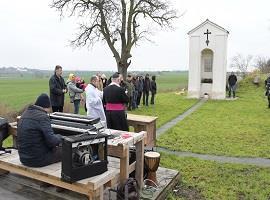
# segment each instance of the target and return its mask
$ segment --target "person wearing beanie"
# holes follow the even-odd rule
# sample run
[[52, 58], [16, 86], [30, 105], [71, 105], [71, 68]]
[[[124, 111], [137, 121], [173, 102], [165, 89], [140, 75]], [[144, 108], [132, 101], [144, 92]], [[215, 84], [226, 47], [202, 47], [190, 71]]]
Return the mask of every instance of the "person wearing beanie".
[[62, 68], [60, 65], [56, 65], [54, 75], [50, 78], [49, 83], [50, 95], [52, 110], [54, 112], [63, 112], [64, 102], [64, 96], [66, 92], [67, 94], [67, 87], [63, 78], [62, 77]]
[[17, 135], [17, 139], [18, 151], [21, 163], [27, 166], [32, 167], [41, 167], [46, 166], [53, 163], [61, 161], [61, 148], [58, 147], [61, 142], [61, 136], [54, 134], [51, 124], [50, 119], [47, 113], [49, 112], [51, 106], [50, 97], [46, 94], [40, 94], [36, 100], [34, 105], [30, 105], [24, 112], [21, 117], [18, 123]]

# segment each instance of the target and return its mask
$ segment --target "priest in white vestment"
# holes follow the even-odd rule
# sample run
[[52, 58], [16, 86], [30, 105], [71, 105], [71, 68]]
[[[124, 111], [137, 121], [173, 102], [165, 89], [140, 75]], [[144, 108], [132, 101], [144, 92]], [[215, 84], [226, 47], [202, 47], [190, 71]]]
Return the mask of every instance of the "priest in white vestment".
[[103, 92], [97, 89], [97, 87], [98, 81], [99, 81], [97, 76], [92, 76], [90, 80], [90, 82], [85, 89], [86, 96], [86, 100], [87, 116], [91, 117], [92, 118], [100, 118], [100, 119], [106, 126], [106, 118], [103, 106], [102, 100], [103, 96]]

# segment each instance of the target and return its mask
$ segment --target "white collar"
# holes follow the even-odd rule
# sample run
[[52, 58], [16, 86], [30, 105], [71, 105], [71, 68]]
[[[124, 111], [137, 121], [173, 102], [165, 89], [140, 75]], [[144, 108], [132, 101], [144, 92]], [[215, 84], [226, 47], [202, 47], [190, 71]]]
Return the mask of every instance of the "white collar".
[[111, 82], [110, 85], [115, 85], [119, 87], [120, 87], [120, 85], [114, 82]]

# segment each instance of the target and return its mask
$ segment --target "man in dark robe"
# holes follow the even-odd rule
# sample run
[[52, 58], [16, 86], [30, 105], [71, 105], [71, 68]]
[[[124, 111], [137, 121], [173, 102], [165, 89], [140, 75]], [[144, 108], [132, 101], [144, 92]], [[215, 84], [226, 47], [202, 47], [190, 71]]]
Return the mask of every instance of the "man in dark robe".
[[112, 75], [112, 82], [108, 86], [104, 88], [103, 93], [104, 102], [105, 102], [106, 111], [107, 127], [111, 129], [121, 130], [126, 131], [128, 131], [128, 127], [125, 110], [125, 105], [129, 100], [124, 88], [120, 87], [120, 73], [116, 73]]
[[144, 79], [143, 86], [143, 105], [149, 106], [148, 105], [148, 101], [149, 93], [151, 85], [149, 77], [149, 73], [148, 75], [147, 73]]

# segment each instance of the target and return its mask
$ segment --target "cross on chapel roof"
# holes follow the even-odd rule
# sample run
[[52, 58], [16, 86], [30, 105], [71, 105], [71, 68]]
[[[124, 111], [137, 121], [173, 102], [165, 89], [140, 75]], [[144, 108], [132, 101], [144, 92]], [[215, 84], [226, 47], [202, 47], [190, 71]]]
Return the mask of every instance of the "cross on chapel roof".
[[203, 26], [208, 23], [225, 32], [228, 34], [229, 34], [229, 31], [228, 31], [222, 27], [218, 25], [217, 24], [212, 22], [208, 19], [207, 18], [204, 22], [199, 25], [188, 32], [188, 35], [192, 34], [194, 32]]

